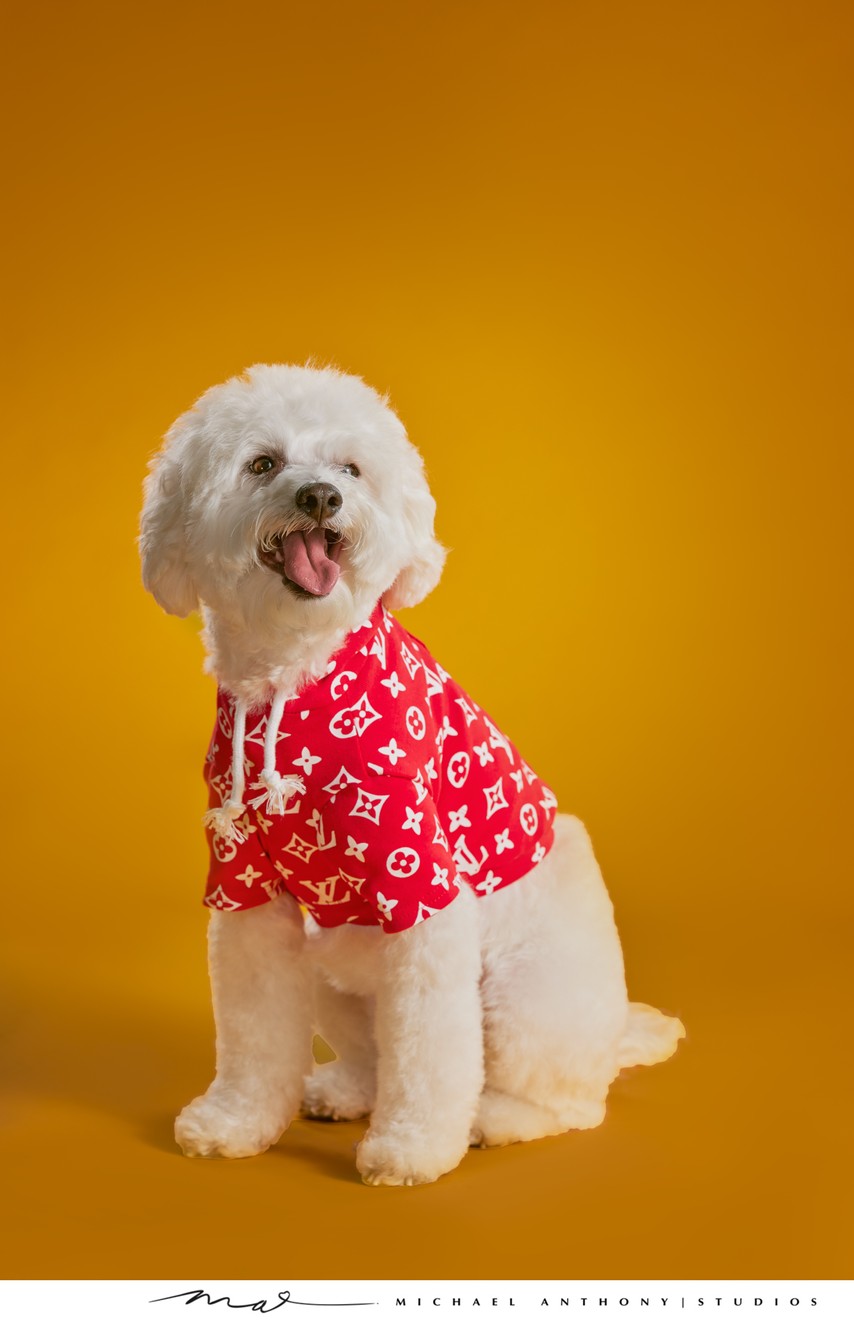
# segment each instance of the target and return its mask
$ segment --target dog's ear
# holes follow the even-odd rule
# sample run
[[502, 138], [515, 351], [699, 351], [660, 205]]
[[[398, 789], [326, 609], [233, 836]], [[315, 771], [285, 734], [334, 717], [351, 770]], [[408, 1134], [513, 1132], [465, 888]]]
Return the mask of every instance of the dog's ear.
[[144, 585], [167, 612], [183, 618], [198, 607], [198, 594], [187, 562], [186, 509], [180, 462], [165, 450], [153, 460], [144, 485], [145, 496], [141, 521], [140, 547]]
[[415, 481], [410, 484], [404, 494], [403, 518], [409, 537], [410, 557], [383, 598], [387, 608], [394, 609], [417, 605], [430, 593], [439, 581], [447, 554], [434, 535], [435, 502], [429, 491], [420, 461]]

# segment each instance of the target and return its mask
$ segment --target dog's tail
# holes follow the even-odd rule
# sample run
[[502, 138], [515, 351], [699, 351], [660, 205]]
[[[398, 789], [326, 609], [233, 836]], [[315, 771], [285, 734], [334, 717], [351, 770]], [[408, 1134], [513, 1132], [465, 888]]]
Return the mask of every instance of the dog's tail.
[[684, 1026], [678, 1018], [666, 1016], [654, 1008], [642, 1003], [630, 1003], [626, 1030], [618, 1048], [618, 1069], [639, 1065], [652, 1065], [665, 1060], [673, 1054], [680, 1039], [685, 1036]]

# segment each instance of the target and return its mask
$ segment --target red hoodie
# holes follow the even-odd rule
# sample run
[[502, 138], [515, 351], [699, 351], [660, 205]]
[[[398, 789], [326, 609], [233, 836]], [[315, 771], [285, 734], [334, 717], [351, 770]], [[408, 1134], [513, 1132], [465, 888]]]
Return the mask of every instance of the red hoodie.
[[[324, 676], [286, 704], [277, 739], [276, 763], [279, 773], [300, 774], [307, 790], [288, 799], [282, 816], [251, 807], [235, 822], [243, 841], [210, 835], [211, 863], [204, 904], [223, 911], [252, 908], [287, 890], [326, 928], [346, 923], [379, 926], [389, 932], [406, 930], [449, 904], [465, 883], [479, 895], [489, 894], [523, 877], [551, 849], [556, 799], [489, 718], [435, 661], [427, 649], [378, 604], [369, 622], [351, 633]], [[219, 690], [216, 726], [204, 770], [213, 809], [231, 795], [233, 698]], [[244, 750], [247, 785], [259, 778], [269, 707], [247, 715]]]

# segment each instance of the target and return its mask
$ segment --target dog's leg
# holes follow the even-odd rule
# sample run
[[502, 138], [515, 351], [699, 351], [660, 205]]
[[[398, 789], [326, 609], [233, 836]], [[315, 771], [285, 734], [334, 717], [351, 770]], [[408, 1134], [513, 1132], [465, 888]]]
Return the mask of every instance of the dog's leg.
[[609, 898], [584, 827], [575, 818], [558, 816], [554, 848], [526, 879], [483, 900], [480, 911], [484, 964], [483, 988], [486, 1083], [471, 1141], [484, 1146], [501, 1145], [598, 1125], [604, 1118], [608, 1087], [620, 1069], [620, 1048], [629, 1015], [621, 949]]
[[376, 1092], [376, 1049], [373, 1034], [373, 998], [347, 994], [335, 989], [318, 970], [315, 976], [315, 1029], [336, 1053], [338, 1060], [317, 1067], [305, 1083], [304, 1108], [308, 1115], [336, 1119], [353, 1119], [368, 1115], [373, 1108]]
[[310, 972], [304, 954], [305, 937], [299, 908], [291, 896], [284, 895], [255, 909], [234, 913], [212, 913], [209, 931], [209, 959], [216, 1033], [217, 1075], [206, 1093], [189, 1104], [178, 1117], [175, 1128], [176, 1140], [187, 1156], [243, 1157], [260, 1153], [276, 1141], [295, 1115], [302, 1095], [303, 1079], [311, 1065]]
[[377, 1100], [369, 1130], [358, 1149], [357, 1166], [366, 1184], [401, 1184], [428, 1183], [456, 1166], [465, 1154], [483, 1080], [483, 1056], [479, 986], [480, 962], [474, 897], [465, 889], [448, 908], [409, 931], [384, 937], [380, 949], [380, 982], [377, 990], [375, 1031], [378, 1050]]

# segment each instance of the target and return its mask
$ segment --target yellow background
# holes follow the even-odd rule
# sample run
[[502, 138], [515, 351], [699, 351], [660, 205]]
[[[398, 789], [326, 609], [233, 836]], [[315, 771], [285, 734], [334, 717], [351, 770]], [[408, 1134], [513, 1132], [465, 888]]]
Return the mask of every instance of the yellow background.
[[[852, 10], [846, 3], [475, 2], [172, 3], [17, 6], [6, 90], [7, 265], [13, 312], [4, 360], [4, 730], [3, 1244], [6, 1275], [61, 1277], [850, 1277], [851, 1003], [845, 979], [850, 911], [850, 515], [852, 316]], [[362, 1127], [297, 1124], [270, 1155], [234, 1164], [183, 1161], [171, 1143], [172, 1114], [208, 1082], [213, 1056], [204, 949], [201, 763], [214, 710], [194, 624], [167, 618], [141, 590], [134, 541], [144, 463], [168, 425], [204, 388], [255, 361], [302, 361], [331, 360], [388, 392], [426, 458], [451, 556], [442, 585], [406, 622], [491, 712], [591, 830], [618, 910], [632, 994], [683, 1016], [689, 1035], [673, 1062], [619, 1080], [602, 1129], [467, 1158], [458, 1172], [423, 1190], [367, 1190], [357, 1183], [350, 1150]]]

